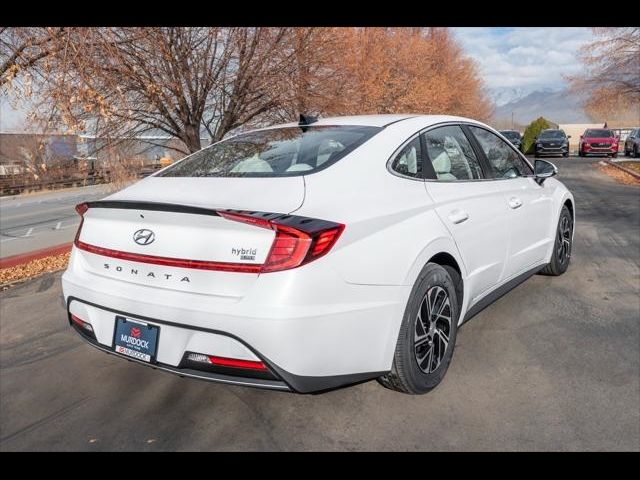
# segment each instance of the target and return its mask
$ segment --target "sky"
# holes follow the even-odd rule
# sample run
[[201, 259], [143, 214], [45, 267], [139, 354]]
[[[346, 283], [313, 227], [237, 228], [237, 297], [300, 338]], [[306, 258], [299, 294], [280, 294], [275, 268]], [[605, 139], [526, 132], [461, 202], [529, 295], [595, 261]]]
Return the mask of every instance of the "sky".
[[579, 48], [594, 39], [591, 29], [576, 27], [521, 27], [515, 28], [460, 27], [452, 29], [467, 54], [476, 60], [488, 90], [515, 88], [530, 91], [547, 88], [555, 90], [559, 90], [566, 86], [565, 76], [579, 73], [582, 67], [577, 55]]

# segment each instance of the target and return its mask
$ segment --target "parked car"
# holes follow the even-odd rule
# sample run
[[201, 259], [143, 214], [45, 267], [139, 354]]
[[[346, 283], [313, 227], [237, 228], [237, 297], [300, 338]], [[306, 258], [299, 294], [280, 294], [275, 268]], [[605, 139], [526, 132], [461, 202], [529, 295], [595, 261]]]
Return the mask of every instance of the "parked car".
[[612, 157], [616, 157], [618, 152], [618, 144], [619, 140], [612, 130], [608, 129], [588, 129], [580, 136], [578, 156], [583, 157], [591, 154], [604, 155]]
[[522, 151], [522, 138], [521, 134], [517, 131], [513, 130], [503, 130], [499, 132], [516, 147], [520, 151]]
[[440, 383], [452, 359], [458, 326], [537, 271], [560, 276], [569, 266], [573, 241], [575, 204], [571, 192], [554, 177], [558, 170], [548, 161], [537, 160], [534, 166], [492, 128], [471, 119], [449, 116], [377, 115], [311, 119], [243, 133], [211, 145], [102, 200], [77, 205], [82, 219], [62, 283], [70, 325], [89, 343], [103, 352], [182, 376], [248, 386], [305, 393], [325, 390], [375, 378], [388, 388], [415, 394], [425, 393]]
[[627, 156], [632, 155], [637, 158], [640, 156], [640, 128], [634, 128], [630, 133], [626, 139], [624, 145], [624, 155]]
[[535, 157], [548, 156], [560, 156], [567, 157], [569, 153], [569, 139], [571, 136], [567, 136], [563, 130], [559, 129], [546, 129], [541, 131], [535, 140], [534, 153]]

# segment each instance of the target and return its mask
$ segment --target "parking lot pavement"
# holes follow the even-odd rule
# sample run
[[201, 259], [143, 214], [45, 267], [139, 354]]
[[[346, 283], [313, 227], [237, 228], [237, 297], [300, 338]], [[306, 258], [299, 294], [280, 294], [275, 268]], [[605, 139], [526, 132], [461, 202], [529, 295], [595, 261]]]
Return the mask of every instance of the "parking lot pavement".
[[300, 395], [236, 387], [183, 379], [107, 355], [83, 343], [68, 326], [60, 299], [59, 272], [0, 293], [0, 450], [401, 450], [640, 450], [640, 215], [639, 188], [619, 184], [595, 168], [596, 159], [556, 159], [561, 178], [573, 190], [577, 205], [577, 228], [572, 263], [564, 277], [534, 276], [460, 328], [453, 362], [441, 386], [425, 396], [410, 396], [388, 391], [373, 381], [319, 395]]
[[0, 198], [0, 258], [16, 255], [72, 241], [79, 223], [79, 217], [74, 209], [75, 205], [83, 201], [96, 200], [106, 196], [113, 187], [107, 185], [91, 186], [57, 191]]

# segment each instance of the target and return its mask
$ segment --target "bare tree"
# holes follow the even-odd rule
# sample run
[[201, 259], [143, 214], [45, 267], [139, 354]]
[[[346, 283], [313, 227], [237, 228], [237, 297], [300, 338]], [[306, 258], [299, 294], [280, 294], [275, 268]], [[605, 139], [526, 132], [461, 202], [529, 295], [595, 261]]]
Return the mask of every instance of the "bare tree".
[[583, 47], [581, 51], [581, 58], [585, 70], [579, 75], [569, 78], [571, 85], [574, 90], [588, 94], [589, 98], [585, 105], [587, 112], [594, 118], [609, 118], [613, 115], [618, 116], [629, 116], [637, 118], [640, 107], [640, 27], [601, 27], [592, 29], [596, 35], [596, 39]]
[[201, 134], [209, 135], [212, 142], [220, 139], [228, 132], [251, 122], [277, 108], [281, 101], [280, 80], [289, 73], [291, 53], [284, 48], [291, 30], [286, 28], [79, 28], [68, 30], [60, 42], [66, 45], [48, 66], [50, 73], [41, 87], [46, 107], [54, 106], [60, 120], [73, 129], [80, 130], [90, 129], [110, 138], [127, 138], [149, 132], [160, 132], [180, 139], [184, 145], [182, 153], [193, 152], [201, 148]]
[[41, 79], [38, 94], [43, 101], [38, 108], [40, 116], [65, 125], [72, 131], [90, 131], [105, 140], [104, 145], [145, 134], [160, 134], [179, 139], [182, 145], [175, 148], [185, 154], [201, 148], [201, 136], [217, 141], [232, 131], [262, 123], [294, 118], [302, 112], [323, 114], [385, 113], [392, 112], [455, 113], [487, 119], [491, 113], [491, 106], [485, 97], [476, 67], [463, 53], [446, 28], [435, 28], [144, 28], [91, 28], [69, 27], [52, 36], [46, 61], [34, 65]]
[[20, 27], [15, 28], [7, 27], [0, 27], [0, 86], [6, 85], [24, 72], [32, 72], [38, 64], [48, 57], [54, 54], [60, 46], [59, 40], [64, 32], [64, 28]]

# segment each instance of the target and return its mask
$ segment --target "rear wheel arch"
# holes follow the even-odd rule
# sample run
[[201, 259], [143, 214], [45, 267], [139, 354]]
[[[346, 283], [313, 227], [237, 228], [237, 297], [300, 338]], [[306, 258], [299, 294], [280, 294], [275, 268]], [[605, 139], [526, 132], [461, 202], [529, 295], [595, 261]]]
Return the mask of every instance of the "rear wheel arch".
[[573, 221], [575, 221], [574, 207], [573, 202], [570, 198], [568, 198], [564, 201], [563, 206], [565, 206], [566, 205], [571, 215]]
[[439, 252], [430, 258], [427, 263], [434, 263], [439, 265], [446, 269], [454, 282], [458, 305], [461, 307], [463, 305], [464, 295], [464, 284], [461, 269], [456, 259], [448, 252]]

